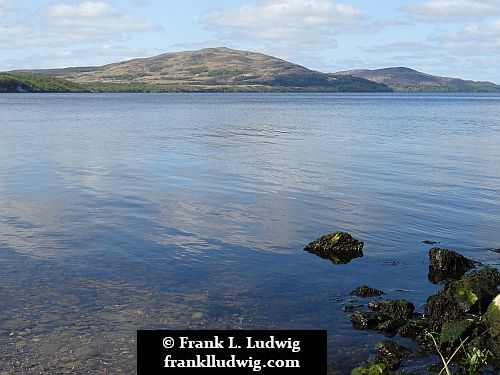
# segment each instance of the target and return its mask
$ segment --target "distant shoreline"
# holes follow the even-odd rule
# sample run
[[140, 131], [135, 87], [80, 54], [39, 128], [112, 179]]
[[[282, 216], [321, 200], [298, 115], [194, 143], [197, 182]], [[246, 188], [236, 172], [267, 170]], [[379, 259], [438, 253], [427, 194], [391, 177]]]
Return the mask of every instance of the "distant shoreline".
[[325, 73], [309, 69], [303, 66], [271, 56], [256, 52], [244, 51], [222, 48], [207, 48], [196, 51], [173, 52], [151, 57], [118, 62], [101, 66], [52, 69], [15, 70], [8, 72], [0, 73], [0, 92], [111, 92], [144, 92], [148, 93], [165, 92], [241, 92], [344, 93], [352, 92], [359, 93], [397, 92], [412, 93], [447, 93], [500, 92], [500, 86], [490, 82], [479, 82], [449, 77], [434, 76], [405, 67], [394, 67], [372, 70], [366, 69], [342, 71], [335, 73]]

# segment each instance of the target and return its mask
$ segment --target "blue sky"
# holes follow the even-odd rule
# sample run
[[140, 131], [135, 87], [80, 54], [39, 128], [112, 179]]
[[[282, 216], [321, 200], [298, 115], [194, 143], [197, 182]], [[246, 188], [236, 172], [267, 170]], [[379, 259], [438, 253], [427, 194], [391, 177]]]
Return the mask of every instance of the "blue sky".
[[407, 66], [427, 73], [500, 83], [500, 0], [267, 0], [121, 0], [42, 0], [38, 1], [16, 0], [0, 0], [0, 70], [99, 65], [131, 58], [151, 56], [167, 52], [222, 46], [266, 53], [324, 72], [363, 68], [372, 69], [391, 66]]

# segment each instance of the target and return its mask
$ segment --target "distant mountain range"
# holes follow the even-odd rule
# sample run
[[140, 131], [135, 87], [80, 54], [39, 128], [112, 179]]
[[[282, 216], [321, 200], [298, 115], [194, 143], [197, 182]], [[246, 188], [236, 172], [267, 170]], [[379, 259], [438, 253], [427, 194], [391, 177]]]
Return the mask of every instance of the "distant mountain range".
[[0, 73], [0, 92], [59, 92], [63, 91], [72, 92], [90, 91], [95, 92], [384, 92], [399, 91], [410, 92], [435, 91], [450, 92], [491, 91], [500, 92], [500, 86], [487, 82], [476, 82], [450, 78], [432, 76], [406, 68], [390, 68], [378, 70], [357, 70], [340, 72], [333, 74], [318, 72], [287, 61], [259, 53], [222, 48], [209, 48], [196, 51], [169, 53], [149, 58], [136, 59], [95, 67], [78, 67], [58, 69], [20, 70], [7, 73]]
[[415, 70], [404, 67], [394, 67], [374, 70], [353, 70], [338, 72], [337, 75], [346, 75], [365, 79], [386, 85], [396, 92], [500, 92], [500, 86], [490, 82], [479, 82], [455, 78], [435, 76], [419, 72]]

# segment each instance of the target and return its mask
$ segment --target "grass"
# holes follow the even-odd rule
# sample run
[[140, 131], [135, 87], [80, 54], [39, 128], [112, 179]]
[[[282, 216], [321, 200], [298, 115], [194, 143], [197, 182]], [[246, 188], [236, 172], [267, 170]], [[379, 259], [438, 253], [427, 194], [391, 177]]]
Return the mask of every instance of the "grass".
[[427, 333], [427, 336], [430, 337], [434, 344], [435, 349], [439, 356], [443, 364], [443, 368], [439, 373], [439, 375], [446, 373], [446, 375], [453, 375], [450, 369], [449, 364], [462, 349], [464, 356], [459, 363], [460, 367], [464, 369], [466, 375], [475, 375], [479, 374], [479, 369], [487, 364], [488, 359], [493, 355], [488, 349], [482, 350], [473, 347], [470, 351], [465, 346], [465, 344], [469, 338], [468, 336], [465, 340], [460, 340], [461, 342], [459, 346], [454, 351], [450, 357], [446, 359], [440, 349], [440, 347], [432, 333]]

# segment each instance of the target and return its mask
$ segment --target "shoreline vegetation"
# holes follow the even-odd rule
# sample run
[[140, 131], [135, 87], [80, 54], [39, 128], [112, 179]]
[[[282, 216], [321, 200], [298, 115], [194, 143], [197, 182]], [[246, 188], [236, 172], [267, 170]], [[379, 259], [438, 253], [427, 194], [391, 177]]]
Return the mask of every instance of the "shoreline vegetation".
[[[384, 339], [377, 344], [374, 354], [362, 365], [352, 370], [351, 375], [398, 374], [429, 373], [450, 374], [455, 373], [472, 375], [481, 373], [488, 374], [497, 373], [500, 369], [500, 298], [499, 290], [500, 274], [496, 267], [487, 267], [465, 257], [452, 250], [434, 247], [429, 250], [429, 282], [444, 286], [436, 294], [429, 296], [422, 312], [417, 312], [414, 303], [403, 299], [395, 300], [383, 299], [384, 292], [363, 284], [350, 293], [360, 299], [356, 305], [344, 306], [343, 310], [349, 314], [354, 329], [370, 331], [374, 331], [388, 338], [398, 336], [412, 340], [418, 349], [407, 348], [394, 341]], [[335, 265], [348, 263], [355, 258], [362, 257], [363, 242], [358, 241], [346, 232], [336, 232], [317, 239], [306, 246], [304, 250], [331, 261]], [[440, 363], [433, 362], [433, 356], [441, 359]], [[435, 244], [430, 241], [423, 241], [427, 244]]]
[[28, 75], [5, 73], [0, 73], [0, 93], [74, 93], [91, 92], [82, 86], [82, 85], [63, 79], [48, 77], [43, 77], [32, 75]]
[[224, 92], [258, 93], [262, 92], [275, 93], [375, 93], [394, 92], [417, 93], [447, 93], [500, 92], [500, 86], [489, 82], [481, 82], [467, 81], [455, 78], [433, 76], [403, 67], [374, 70], [357, 70], [334, 73], [323, 73], [280, 59], [260, 53], [236, 50], [222, 47], [190, 51], [168, 53], [153, 57], [136, 59], [95, 67], [79, 67], [55, 69], [18, 70], [0, 73], [0, 92], [66, 92], [129, 93]]

